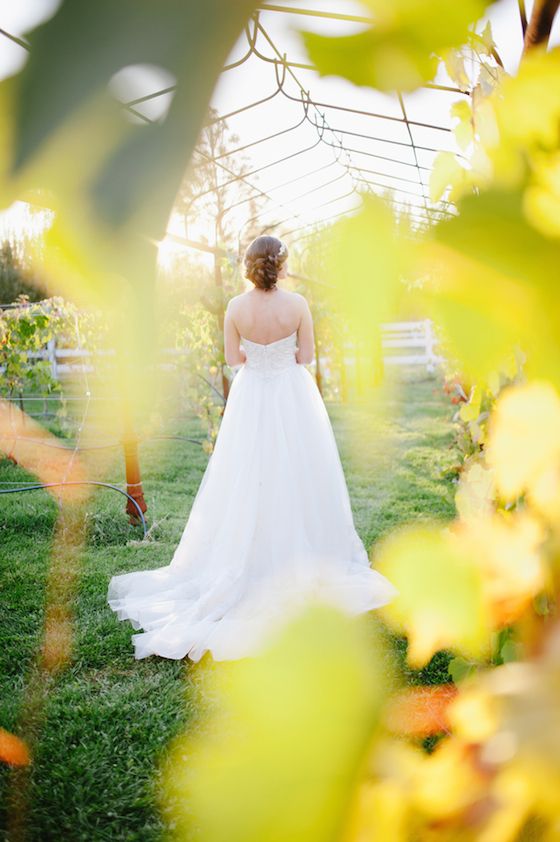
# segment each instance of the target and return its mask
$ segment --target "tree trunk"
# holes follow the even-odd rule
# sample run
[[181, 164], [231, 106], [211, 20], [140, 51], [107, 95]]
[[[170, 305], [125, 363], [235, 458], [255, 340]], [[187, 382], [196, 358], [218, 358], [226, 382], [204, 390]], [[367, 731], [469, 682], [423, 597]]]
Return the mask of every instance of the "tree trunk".
[[547, 46], [551, 30], [556, 13], [560, 4], [560, 0], [535, 0], [530, 19], [525, 32], [523, 51], [524, 56], [531, 48], [542, 45]]

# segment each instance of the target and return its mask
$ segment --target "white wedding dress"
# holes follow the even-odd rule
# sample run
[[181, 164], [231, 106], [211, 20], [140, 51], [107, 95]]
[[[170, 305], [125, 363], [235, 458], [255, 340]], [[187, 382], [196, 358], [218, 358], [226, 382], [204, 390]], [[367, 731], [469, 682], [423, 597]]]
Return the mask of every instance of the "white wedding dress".
[[311, 598], [326, 601], [351, 614], [369, 611], [389, 602], [397, 591], [390, 582], [370, 566], [366, 550], [355, 529], [346, 482], [329, 417], [313, 375], [295, 359], [297, 332], [266, 345], [241, 338], [247, 359], [234, 377], [213, 452], [206, 467], [185, 528], [170, 564], [161, 568], [115, 575], [109, 583], [108, 602], [120, 619], [127, 619], [142, 632], [132, 636], [137, 660], [153, 654], [169, 658], [199, 660], [207, 650], [215, 660], [236, 659], [256, 654], [278, 627]]

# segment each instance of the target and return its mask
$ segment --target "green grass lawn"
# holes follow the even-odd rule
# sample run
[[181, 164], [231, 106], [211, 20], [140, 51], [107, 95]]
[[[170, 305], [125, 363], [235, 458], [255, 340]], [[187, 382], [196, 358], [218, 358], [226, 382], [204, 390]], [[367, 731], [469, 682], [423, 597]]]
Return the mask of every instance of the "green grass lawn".
[[[108, 490], [98, 490], [88, 506], [88, 541], [81, 558], [78, 591], [75, 603], [76, 632], [71, 663], [43, 689], [44, 715], [39, 727], [38, 748], [32, 769], [26, 840], [154, 840], [162, 837], [163, 825], [155, 806], [157, 762], [171, 737], [186, 726], [195, 709], [194, 690], [188, 663], [155, 658], [135, 661], [130, 636], [134, 631], [128, 622], [119, 621], [106, 603], [107, 585], [112, 574], [167, 565], [183, 528], [208, 458], [199, 446], [184, 442], [145, 443], [141, 447], [144, 484], [151, 522], [156, 521], [150, 543], [138, 543], [139, 531], [129, 526], [123, 513], [123, 498]], [[436, 380], [406, 383], [396, 392], [380, 391], [371, 402], [328, 406], [347, 477], [357, 530], [368, 547], [400, 523], [427, 518], [450, 518], [454, 512], [452, 485], [439, 472], [453, 461], [451, 411]], [[18, 733], [25, 682], [42, 629], [45, 590], [57, 505], [44, 491], [0, 497], [0, 638], [0, 727]], [[439, 653], [422, 673], [407, 672], [410, 682], [447, 681], [447, 653]], [[0, 765], [0, 838], [7, 838], [5, 794], [11, 773]], [[30, 477], [6, 460], [0, 462], [0, 483], [28, 481]], [[198, 421], [194, 418], [174, 431], [186, 436], [203, 436]], [[122, 482], [122, 466], [117, 458], [107, 479]], [[405, 641], [394, 639], [394, 645], [404, 666]]]

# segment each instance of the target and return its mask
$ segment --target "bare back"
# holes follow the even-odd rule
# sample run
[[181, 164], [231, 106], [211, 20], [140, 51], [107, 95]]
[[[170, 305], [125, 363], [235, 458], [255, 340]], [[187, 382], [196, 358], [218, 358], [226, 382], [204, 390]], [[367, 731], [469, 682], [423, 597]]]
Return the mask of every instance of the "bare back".
[[269, 344], [297, 332], [298, 336], [298, 343], [301, 353], [301, 362], [310, 362], [313, 356], [313, 330], [311, 314], [306, 299], [298, 293], [277, 288], [271, 291], [254, 289], [234, 297], [228, 304], [224, 326], [226, 337], [226, 356], [234, 354], [231, 345], [243, 337], [259, 344]]
[[301, 296], [282, 289], [278, 289], [268, 292], [253, 290], [236, 297], [232, 315], [239, 332], [240, 336], [262, 344], [268, 344], [289, 335], [298, 330], [301, 321], [302, 313]]

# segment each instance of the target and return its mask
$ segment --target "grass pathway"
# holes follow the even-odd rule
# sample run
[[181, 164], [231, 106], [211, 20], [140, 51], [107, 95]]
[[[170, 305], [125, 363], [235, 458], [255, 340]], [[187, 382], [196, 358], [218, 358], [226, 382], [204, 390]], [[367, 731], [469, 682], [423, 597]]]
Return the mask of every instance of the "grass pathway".
[[[106, 587], [112, 574], [167, 565], [183, 528], [208, 458], [199, 446], [171, 441], [167, 449], [148, 443], [142, 446], [142, 464], [150, 517], [158, 522], [152, 543], [140, 546], [122, 514], [122, 500], [109, 491], [99, 491], [89, 507], [87, 548], [82, 557], [76, 606], [76, 634], [71, 665], [54, 680], [46, 698], [45, 715], [32, 776], [28, 839], [35, 841], [160, 840], [163, 828], [155, 806], [157, 760], [172, 736], [183, 729], [195, 710], [188, 663], [156, 658], [133, 660], [130, 623], [118, 621], [106, 604]], [[440, 478], [440, 469], [452, 462], [450, 411], [435, 381], [406, 384], [396, 395], [381, 391], [371, 405], [329, 406], [349, 487], [357, 530], [367, 547], [400, 523], [421, 518], [448, 517], [453, 515], [452, 487]], [[3, 496], [0, 511], [0, 726], [16, 731], [26, 673], [41, 634], [47, 572], [57, 508], [45, 492]], [[446, 655], [440, 655], [421, 676], [410, 674], [410, 680], [445, 680]], [[5, 790], [10, 772], [0, 765], [0, 831], [0, 838], [6, 838]], [[30, 478], [7, 461], [0, 461], [0, 481], [13, 482]], [[201, 435], [195, 418], [181, 427], [181, 435]], [[118, 479], [123, 467], [116, 463], [112, 480]], [[394, 641], [398, 651], [404, 654], [404, 641]]]

